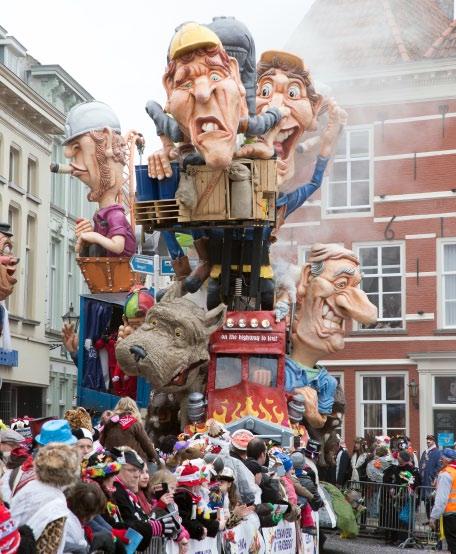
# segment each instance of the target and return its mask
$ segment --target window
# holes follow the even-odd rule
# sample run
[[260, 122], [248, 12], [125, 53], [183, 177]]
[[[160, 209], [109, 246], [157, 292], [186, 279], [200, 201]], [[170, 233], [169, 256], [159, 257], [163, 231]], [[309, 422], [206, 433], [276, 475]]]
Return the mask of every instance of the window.
[[61, 241], [52, 236], [50, 246], [49, 286], [49, 292], [48, 297], [49, 301], [48, 310], [49, 324], [50, 328], [56, 330], [60, 328], [61, 321], [61, 317], [63, 313], [63, 298], [59, 291], [61, 291], [61, 271], [62, 267], [61, 254]]
[[70, 192], [69, 200], [69, 204], [68, 209], [69, 213], [75, 216], [80, 217], [82, 216], [81, 199], [81, 189], [82, 183], [76, 178], [70, 177], [69, 182], [69, 194]]
[[336, 150], [335, 158], [329, 178], [327, 190], [328, 199], [327, 204], [327, 213], [332, 214], [352, 212], [367, 212], [371, 209], [371, 199], [370, 186], [372, 169], [371, 168], [371, 129], [364, 128], [354, 129], [346, 129], [339, 139]]
[[79, 313], [79, 274], [77, 268], [76, 258], [76, 254], [74, 250], [74, 245], [70, 243], [67, 256], [68, 265], [67, 282], [67, 287], [68, 307], [71, 303], [76, 313]]
[[452, 377], [440, 376], [434, 376], [434, 404], [447, 404], [456, 405], [456, 376]]
[[20, 163], [21, 153], [19, 149], [13, 146], [10, 146], [9, 161], [9, 182], [17, 186], [20, 186]]
[[217, 356], [216, 367], [216, 380], [215, 389], [223, 389], [234, 386], [240, 383], [242, 379], [242, 360], [240, 356], [224, 355], [221, 356]]
[[360, 326], [364, 329], [380, 329], [403, 328], [404, 323], [403, 310], [403, 298], [405, 298], [405, 285], [402, 265], [402, 245], [398, 244], [388, 245], [359, 246], [358, 252], [362, 271], [364, 275], [361, 283], [361, 287], [367, 295], [370, 301], [378, 307], [378, 322], [370, 326]]
[[361, 408], [360, 421], [361, 427], [360, 432], [361, 436], [372, 435], [386, 435], [390, 436], [399, 435], [408, 435], [405, 391], [406, 389], [405, 374], [392, 374], [390, 375], [360, 375], [360, 388]]
[[249, 368], [249, 374], [248, 379], [250, 382], [270, 387], [276, 387], [277, 381], [278, 361], [276, 356], [263, 355], [261, 356], [251, 356], [248, 358]]
[[26, 317], [33, 320], [34, 310], [34, 294], [35, 272], [35, 266], [34, 262], [35, 252], [35, 247], [36, 221], [34, 216], [28, 214], [27, 218], [26, 239], [25, 252], [24, 275], [24, 312]]
[[[65, 198], [66, 176], [62, 174], [52, 173], [51, 176], [51, 203], [60, 208], [63, 209], [65, 208]], [[60, 163], [64, 163], [63, 152], [62, 146], [58, 144], [53, 144], [52, 158], [53, 162]]]
[[443, 316], [442, 318], [444, 327], [456, 327], [456, 243], [442, 243], [442, 258], [441, 284]]
[[38, 165], [37, 161], [31, 158], [28, 158], [27, 173], [27, 193], [36, 196], [38, 195]]

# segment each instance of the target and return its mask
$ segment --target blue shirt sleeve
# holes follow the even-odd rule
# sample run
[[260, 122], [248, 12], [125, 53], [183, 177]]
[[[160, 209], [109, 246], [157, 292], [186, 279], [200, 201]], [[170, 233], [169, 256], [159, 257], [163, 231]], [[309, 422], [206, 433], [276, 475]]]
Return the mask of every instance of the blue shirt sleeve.
[[317, 160], [311, 180], [309, 183], [299, 186], [296, 190], [292, 192], [279, 197], [277, 200], [277, 208], [287, 204], [287, 209], [285, 217], [287, 217], [303, 204], [322, 184], [323, 176], [329, 159], [318, 155]]

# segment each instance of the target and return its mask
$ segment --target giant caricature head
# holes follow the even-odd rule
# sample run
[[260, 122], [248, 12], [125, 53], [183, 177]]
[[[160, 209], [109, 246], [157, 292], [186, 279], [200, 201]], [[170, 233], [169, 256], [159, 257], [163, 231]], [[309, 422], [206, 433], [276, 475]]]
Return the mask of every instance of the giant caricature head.
[[308, 262], [302, 269], [297, 288], [297, 298], [298, 308], [293, 330], [293, 357], [297, 356], [309, 363], [313, 363], [326, 356], [344, 348], [345, 320], [352, 319], [364, 324], [374, 324], [377, 319], [377, 308], [369, 300], [366, 294], [359, 287], [361, 276], [358, 259], [353, 252], [336, 244], [314, 244]]
[[15, 277], [16, 266], [19, 260], [13, 256], [13, 245], [11, 239], [10, 224], [0, 223], [0, 301], [5, 299], [12, 294], [15, 285], [17, 281]]
[[205, 26], [194, 23], [187, 23], [178, 29], [170, 44], [169, 55], [170, 60], [163, 79], [167, 95], [166, 111], [173, 115], [184, 133], [204, 158], [208, 166], [217, 169], [225, 169], [230, 165], [236, 146], [236, 138], [241, 117], [248, 115], [244, 88], [241, 81], [237, 61], [227, 55], [217, 35]]
[[65, 127], [64, 155], [72, 160], [70, 164], [72, 176], [77, 177], [88, 186], [89, 190], [88, 201], [100, 201], [105, 194], [109, 191], [115, 195], [123, 182], [122, 174], [126, 159], [126, 148], [124, 139], [120, 134], [120, 123], [111, 108], [102, 102], [93, 101], [80, 104], [72, 108], [67, 116]]
[[278, 51], [268, 51], [263, 53], [257, 66], [258, 85], [257, 90], [257, 113], [262, 113], [272, 106], [279, 107], [284, 106], [289, 108], [291, 112], [289, 116], [283, 118], [277, 126], [269, 132], [265, 138], [266, 142], [272, 141], [278, 156], [278, 183], [280, 184], [292, 178], [294, 173], [294, 159], [295, 149], [304, 132], [315, 129], [317, 116], [322, 102], [322, 97], [315, 92], [309, 73], [306, 69], [302, 59], [292, 54]]

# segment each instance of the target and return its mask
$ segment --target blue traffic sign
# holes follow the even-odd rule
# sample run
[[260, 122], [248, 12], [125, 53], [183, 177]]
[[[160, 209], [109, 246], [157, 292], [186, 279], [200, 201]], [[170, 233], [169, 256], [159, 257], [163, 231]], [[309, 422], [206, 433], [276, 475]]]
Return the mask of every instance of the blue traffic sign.
[[137, 255], [133, 255], [130, 260], [130, 266], [132, 270], [139, 273], [150, 274], [154, 274], [154, 256]]
[[174, 269], [172, 265], [172, 260], [169, 258], [161, 258], [160, 271], [161, 275], [173, 275], [175, 274]]

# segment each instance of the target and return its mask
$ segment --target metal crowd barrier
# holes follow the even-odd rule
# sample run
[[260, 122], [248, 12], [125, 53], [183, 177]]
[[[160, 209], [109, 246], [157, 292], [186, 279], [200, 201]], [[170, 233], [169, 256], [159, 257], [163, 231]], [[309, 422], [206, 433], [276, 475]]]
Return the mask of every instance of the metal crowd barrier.
[[345, 488], [359, 491], [363, 498], [366, 509], [359, 517], [360, 530], [372, 534], [383, 534], [387, 541], [400, 541], [400, 548], [425, 545], [434, 546], [438, 543], [438, 534], [429, 528], [429, 515], [433, 505], [434, 487], [418, 487], [412, 491], [406, 486], [369, 482], [349, 481]]

